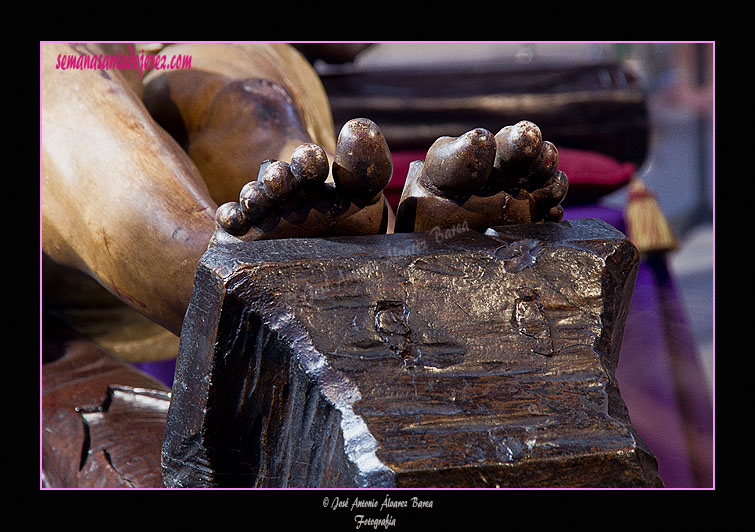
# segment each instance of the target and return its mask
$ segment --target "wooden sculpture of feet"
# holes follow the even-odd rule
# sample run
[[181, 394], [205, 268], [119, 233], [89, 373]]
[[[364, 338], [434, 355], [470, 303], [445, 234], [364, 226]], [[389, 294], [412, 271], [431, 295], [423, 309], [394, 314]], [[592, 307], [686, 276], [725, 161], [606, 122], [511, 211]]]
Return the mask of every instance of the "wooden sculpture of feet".
[[550, 141], [544, 141], [539, 127], [530, 121], [523, 120], [516, 124], [504, 127], [495, 135], [480, 127], [457, 137], [441, 137], [430, 147], [425, 160], [412, 162], [397, 213], [396, 232], [426, 231], [436, 227], [453, 227], [462, 224], [471, 229], [482, 231], [491, 226], [562, 220], [563, 214], [561, 204], [568, 190], [568, 178], [558, 167], [558, 151]]
[[[184, 45], [162, 49], [163, 54], [180, 53], [193, 56], [191, 70], [155, 71], [145, 79], [143, 89], [121, 70], [56, 70], [57, 57], [76, 54], [98, 55], [104, 51], [96, 45], [46, 44], [42, 50], [42, 184], [43, 252], [55, 263], [85, 272], [128, 305], [178, 335], [191, 293], [196, 265], [215, 232], [217, 206], [237, 198], [245, 183], [255, 180], [263, 161], [287, 161], [286, 170], [293, 169], [294, 181], [286, 181], [286, 172], [271, 174], [278, 164], [260, 181], [271, 196], [263, 225], [246, 237], [252, 239], [318, 235], [375, 233], [386, 229], [388, 213], [382, 190], [393, 172], [389, 151], [378, 129], [366, 120], [347, 123], [337, 145], [326, 97], [314, 71], [296, 51], [285, 45]], [[333, 161], [332, 171], [325, 172], [326, 158]], [[226, 221], [225, 209], [220, 209], [219, 218]]]
[[[112, 53], [101, 46], [53, 43], [42, 45], [42, 247], [50, 263], [84, 272], [126, 305], [181, 339], [173, 391], [144, 392], [151, 384], [127, 371], [119, 378], [97, 347], [66, 340], [60, 360], [46, 361], [43, 386], [45, 479], [61, 484], [133, 485], [133, 456], [152, 456], [143, 481], [158, 485], [233, 485], [486, 486], [559, 485], [567, 474], [571, 485], [660, 485], [654, 461], [630, 425], [614, 374], [637, 265], [637, 250], [616, 231], [601, 223], [549, 224], [561, 220], [569, 180], [558, 168], [558, 152], [534, 123], [524, 120], [493, 133], [481, 128], [435, 141], [424, 160], [412, 163], [394, 220], [383, 193], [394, 172], [388, 143], [377, 125], [367, 118], [350, 119], [336, 135], [326, 95], [314, 70], [292, 47], [281, 44], [188, 44], [167, 46], [160, 53], [191, 56], [190, 70], [153, 70], [143, 78], [115, 69], [56, 69], [57, 57]], [[138, 426], [123, 438], [118, 416], [148, 404], [152, 410], [149, 446], [115, 446], [139, 441]], [[461, 225], [473, 231], [440, 242], [427, 232]], [[161, 442], [162, 480], [155, 472]], [[584, 233], [599, 243], [581, 245]]]
[[[178, 336], [191, 294], [196, 265], [214, 236], [248, 240], [296, 237], [357, 235], [387, 232], [391, 214], [382, 192], [393, 174], [390, 149], [378, 126], [364, 117], [347, 122], [336, 138], [327, 98], [314, 70], [293, 48], [282, 44], [191, 44], [166, 46], [160, 53], [192, 56], [190, 70], [152, 70], [142, 82], [131, 73], [113, 69], [85, 70], [56, 70], [57, 56], [78, 54], [97, 55], [104, 50], [96, 45], [45, 44], [42, 49], [42, 217], [43, 251], [53, 262], [85, 272], [125, 303]], [[396, 232], [411, 232], [464, 224], [479, 231], [494, 225], [560, 220], [568, 180], [557, 168], [557, 151], [534, 124], [524, 121], [493, 134], [478, 128], [456, 138], [440, 137], [430, 149], [425, 160], [412, 164], [397, 215]]]

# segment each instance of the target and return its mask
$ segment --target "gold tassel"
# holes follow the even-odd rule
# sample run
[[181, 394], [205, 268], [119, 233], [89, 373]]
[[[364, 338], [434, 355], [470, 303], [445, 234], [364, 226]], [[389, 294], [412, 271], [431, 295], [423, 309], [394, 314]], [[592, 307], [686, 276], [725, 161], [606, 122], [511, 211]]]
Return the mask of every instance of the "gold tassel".
[[641, 254], [666, 253], [678, 249], [678, 241], [659, 205], [655, 195], [639, 178], [633, 178], [629, 185], [627, 204], [625, 211], [625, 219], [628, 238], [637, 248]]

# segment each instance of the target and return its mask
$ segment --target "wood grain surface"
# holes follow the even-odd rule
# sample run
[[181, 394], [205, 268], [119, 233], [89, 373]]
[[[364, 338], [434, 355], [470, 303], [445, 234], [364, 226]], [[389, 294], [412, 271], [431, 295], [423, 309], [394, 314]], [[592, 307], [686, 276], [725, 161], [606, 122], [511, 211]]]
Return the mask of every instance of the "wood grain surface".
[[554, 487], [660, 486], [655, 459], [632, 427], [614, 375], [638, 264], [637, 250], [623, 235], [599, 220], [574, 221], [500, 227], [485, 234], [465, 230], [337, 238], [242, 242], [232, 238], [216, 239], [200, 263], [182, 337], [162, 459], [166, 486]]

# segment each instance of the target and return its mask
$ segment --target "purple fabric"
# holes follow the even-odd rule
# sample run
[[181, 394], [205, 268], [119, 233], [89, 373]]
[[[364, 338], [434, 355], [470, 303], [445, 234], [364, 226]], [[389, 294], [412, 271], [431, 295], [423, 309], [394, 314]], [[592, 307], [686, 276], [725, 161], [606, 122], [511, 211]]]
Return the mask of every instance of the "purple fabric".
[[[664, 258], [657, 256], [641, 261], [631, 303], [616, 374], [622, 397], [627, 406], [634, 427], [657, 458], [660, 476], [667, 488], [706, 488], [712, 486], [713, 470], [713, 420], [711, 403], [707, 393], [707, 386], [685, 312]], [[599, 218], [626, 233], [622, 210], [601, 206], [566, 207], [564, 219], [587, 218]]]
[[659, 303], [655, 277], [651, 268], [643, 262], [640, 266], [628, 317], [618, 367], [616, 372], [622, 397], [627, 405], [633, 425], [658, 459], [659, 474], [667, 487], [696, 487], [691, 469], [690, 458], [684, 436], [684, 426], [673, 384], [674, 379], [664, 337], [662, 309]]
[[133, 366], [145, 373], [155, 378], [169, 387], [172, 387], [176, 362], [176, 358], [167, 360], [139, 363], [134, 363]]
[[576, 205], [570, 206], [564, 208], [564, 220], [572, 219], [595, 218], [600, 219], [611, 225], [620, 231], [626, 234], [626, 230], [623, 213], [620, 209], [599, 205]]

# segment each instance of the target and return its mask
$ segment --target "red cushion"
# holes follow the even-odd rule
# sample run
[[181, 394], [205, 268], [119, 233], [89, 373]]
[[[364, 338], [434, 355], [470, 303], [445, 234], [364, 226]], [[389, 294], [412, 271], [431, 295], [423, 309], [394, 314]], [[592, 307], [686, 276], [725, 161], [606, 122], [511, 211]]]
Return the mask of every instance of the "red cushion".
[[411, 162], [424, 159], [426, 155], [426, 151], [419, 150], [417, 151], [408, 151], [392, 152], [393, 166], [393, 174], [391, 180], [384, 190], [385, 197], [395, 212], [398, 206], [403, 189], [404, 184]]
[[558, 148], [559, 154], [559, 169], [565, 173], [569, 180], [569, 190], [564, 203], [571, 204], [593, 202], [605, 195], [621, 188], [629, 183], [637, 169], [635, 164], [631, 162], [621, 162], [609, 156], [592, 151], [562, 148]]
[[[558, 148], [559, 154], [559, 169], [566, 173], [569, 180], [569, 191], [564, 203], [569, 204], [594, 202], [601, 197], [628, 184], [636, 171], [636, 164], [629, 162], [621, 162], [607, 155], [587, 150], [564, 148]], [[411, 162], [425, 159], [426, 151], [419, 150], [415, 151], [401, 151], [392, 153], [394, 167], [392, 180], [384, 190], [389, 203], [395, 210], [399, 202], [405, 179]]]

